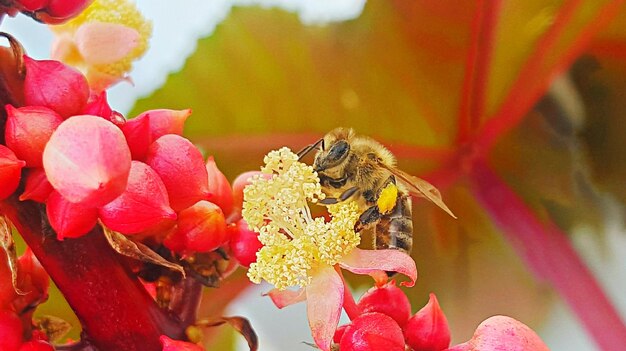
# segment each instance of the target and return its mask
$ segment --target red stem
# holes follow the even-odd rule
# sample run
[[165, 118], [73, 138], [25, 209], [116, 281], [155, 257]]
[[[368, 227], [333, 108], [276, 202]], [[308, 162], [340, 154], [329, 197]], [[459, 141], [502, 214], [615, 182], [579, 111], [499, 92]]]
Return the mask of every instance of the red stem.
[[479, 1], [472, 23], [471, 34], [471, 44], [466, 58], [465, 73], [460, 104], [457, 143], [463, 143], [468, 141], [473, 132], [478, 126], [480, 119], [483, 115], [485, 106], [485, 96], [488, 79], [497, 19], [501, 3], [500, 1], [485, 0], [487, 1]]
[[360, 311], [352, 295], [351, 291], [344, 278], [340, 268], [335, 267], [342, 280], [344, 287], [344, 292], [343, 307], [350, 320], [354, 320], [356, 318], [360, 315]]
[[603, 351], [623, 350], [626, 343], [626, 326], [594, 277], [572, 246], [565, 234], [551, 222], [544, 223], [537, 218], [532, 210], [483, 162], [477, 162], [471, 173], [473, 193], [522, 259], [541, 277], [549, 281], [567, 302]]
[[559, 42], [560, 36], [575, 17], [576, 11], [581, 4], [580, 0], [567, 1], [556, 18], [555, 22], [539, 41], [533, 54], [524, 65], [506, 98], [492, 118], [483, 126], [476, 140], [486, 150], [491, 148], [501, 136], [518, 124], [532, 106], [548, 88], [554, 78], [565, 71], [584, 50], [589, 44], [592, 38], [612, 20], [618, 12], [619, 7], [623, 5], [623, 0], [609, 2], [598, 11], [595, 17], [582, 29], [574, 42], [564, 52], [559, 60], [553, 65], [549, 71], [542, 73], [541, 68], [549, 55], [553, 53], [553, 49]]
[[167, 335], [176, 339], [184, 339], [184, 324], [168, 313], [160, 309], [116, 252], [112, 250], [105, 239], [99, 226], [95, 227], [89, 234], [77, 239], [55, 240], [56, 235], [48, 224], [43, 206], [28, 201], [20, 202], [14, 196], [0, 203], [0, 212], [8, 217], [61, 291], [81, 322], [83, 329], [83, 339], [103, 351], [162, 351], [159, 335]]

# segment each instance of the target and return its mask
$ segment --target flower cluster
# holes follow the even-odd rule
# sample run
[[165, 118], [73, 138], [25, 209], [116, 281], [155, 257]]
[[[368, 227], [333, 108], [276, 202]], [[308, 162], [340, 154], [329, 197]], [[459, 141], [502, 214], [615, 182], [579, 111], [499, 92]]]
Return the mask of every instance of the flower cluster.
[[259, 239], [264, 246], [258, 251], [256, 263], [251, 264], [248, 274], [252, 282], [259, 283], [263, 279], [282, 290], [294, 286], [305, 287], [311, 282], [312, 273], [321, 265], [333, 266], [359, 244], [361, 238], [354, 231], [354, 225], [359, 215], [355, 202], [344, 202], [328, 207], [332, 219], [327, 223], [323, 217], [312, 218], [307, 202], [316, 202], [324, 197], [316, 174], [310, 166], [297, 162], [298, 156], [285, 147], [277, 151], [270, 152], [265, 158], [266, 165], [261, 169], [263, 173], [272, 175], [268, 179], [258, 174], [245, 189], [242, 215], [251, 228], [260, 232]]
[[450, 347], [450, 332], [447, 320], [434, 294], [430, 294], [430, 298], [427, 304], [411, 317], [411, 306], [404, 292], [391, 282], [383, 286], [372, 288], [362, 296], [357, 306], [359, 313], [350, 323], [337, 329], [333, 339], [340, 351], [358, 351], [377, 350], [400, 351], [410, 350], [417, 351], [488, 351], [497, 350], [506, 351], [521, 350], [548, 351], [547, 347], [539, 337], [532, 330], [522, 323], [510, 317], [496, 316], [489, 318], [479, 325], [471, 339], [464, 343]]

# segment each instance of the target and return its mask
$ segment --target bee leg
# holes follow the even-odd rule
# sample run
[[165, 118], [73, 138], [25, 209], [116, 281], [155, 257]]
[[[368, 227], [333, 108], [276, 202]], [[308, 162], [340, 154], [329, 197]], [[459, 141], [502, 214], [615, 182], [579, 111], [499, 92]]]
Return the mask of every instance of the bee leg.
[[316, 148], [321, 144], [321, 149], [324, 149], [324, 138], [320, 139], [314, 143], [307, 146], [302, 149], [297, 153], [299, 160], [305, 156], [310, 152]]
[[379, 210], [378, 206], [374, 205], [365, 210], [361, 215], [355, 224], [354, 228], [355, 232], [359, 232], [369, 225], [379, 221], [382, 215]]
[[340, 194], [339, 198], [333, 198], [329, 197], [322, 200], [319, 203], [323, 205], [330, 205], [345, 201], [354, 195], [359, 189], [358, 187], [353, 187], [348, 189], [341, 194]]

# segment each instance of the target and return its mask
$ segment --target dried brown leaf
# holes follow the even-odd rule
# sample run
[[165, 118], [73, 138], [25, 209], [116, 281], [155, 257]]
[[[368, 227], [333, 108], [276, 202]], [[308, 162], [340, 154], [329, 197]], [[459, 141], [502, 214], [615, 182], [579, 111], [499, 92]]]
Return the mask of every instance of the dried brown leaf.
[[7, 263], [11, 272], [11, 277], [12, 285], [17, 294], [23, 295], [24, 294], [18, 287], [17, 281], [18, 269], [18, 261], [15, 246], [13, 239], [10, 222], [6, 217], [0, 215], [0, 246], [6, 254]]
[[238, 316], [234, 316], [232, 317], [221, 317], [213, 319], [204, 319], [196, 323], [197, 326], [212, 327], [219, 326], [226, 323], [230, 324], [231, 326], [245, 338], [249, 346], [250, 351], [258, 351], [258, 340], [257, 336], [248, 319]]
[[135, 242], [122, 234], [111, 230], [103, 226], [103, 230], [105, 237], [113, 249], [122, 255], [145, 262], [161, 266], [180, 272], [185, 278], [185, 272], [182, 266], [168, 261], [159, 255], [147, 246], [141, 243]]
[[60, 318], [53, 316], [45, 315], [35, 320], [35, 326], [46, 334], [51, 342], [60, 342], [63, 337], [73, 328], [70, 323]]

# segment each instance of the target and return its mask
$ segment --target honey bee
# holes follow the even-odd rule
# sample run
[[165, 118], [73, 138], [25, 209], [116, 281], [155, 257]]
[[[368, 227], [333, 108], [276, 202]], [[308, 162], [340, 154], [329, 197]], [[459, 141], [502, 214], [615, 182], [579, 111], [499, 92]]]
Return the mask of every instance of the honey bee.
[[317, 148], [312, 168], [318, 173], [323, 192], [328, 196], [320, 203], [328, 205], [354, 198], [362, 212], [355, 226], [355, 231], [359, 232], [365, 229], [374, 229], [375, 249], [397, 249], [410, 254], [413, 240], [412, 236], [413, 228], [410, 196], [422, 197], [434, 203], [454, 218], [456, 217], [443, 201], [439, 191], [432, 185], [426, 181], [402, 171], [396, 167], [396, 159], [390, 151], [378, 142], [366, 136], [356, 135], [352, 129], [344, 128], [337, 128], [326, 134], [323, 138], [301, 150], [297, 155], [301, 158]]

